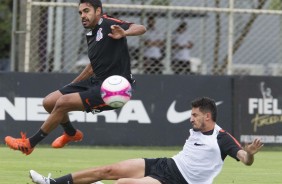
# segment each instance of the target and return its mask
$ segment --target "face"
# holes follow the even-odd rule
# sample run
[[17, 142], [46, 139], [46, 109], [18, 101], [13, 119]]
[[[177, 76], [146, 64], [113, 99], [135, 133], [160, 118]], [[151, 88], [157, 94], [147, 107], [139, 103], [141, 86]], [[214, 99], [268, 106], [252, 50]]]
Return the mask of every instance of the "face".
[[199, 110], [199, 108], [192, 108], [192, 111], [190, 121], [192, 125], [193, 130], [196, 131], [200, 131], [204, 132], [206, 129], [206, 118], [208, 117], [208, 113], [204, 113]]
[[79, 6], [79, 12], [83, 27], [86, 28], [94, 28], [98, 22], [100, 18], [101, 14], [101, 8], [96, 9], [96, 12], [91, 4], [87, 3], [81, 3]]

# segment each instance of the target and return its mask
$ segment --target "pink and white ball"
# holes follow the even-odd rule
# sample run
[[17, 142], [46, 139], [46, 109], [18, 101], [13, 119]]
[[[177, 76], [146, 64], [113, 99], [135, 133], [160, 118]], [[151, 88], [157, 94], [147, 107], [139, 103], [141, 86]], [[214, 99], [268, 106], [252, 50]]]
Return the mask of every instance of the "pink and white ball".
[[121, 107], [131, 99], [132, 95], [132, 89], [131, 85], [127, 79], [121, 76], [117, 75], [114, 75], [109, 77], [104, 80], [101, 86], [101, 96], [104, 102], [108, 105], [114, 108], [119, 108]]

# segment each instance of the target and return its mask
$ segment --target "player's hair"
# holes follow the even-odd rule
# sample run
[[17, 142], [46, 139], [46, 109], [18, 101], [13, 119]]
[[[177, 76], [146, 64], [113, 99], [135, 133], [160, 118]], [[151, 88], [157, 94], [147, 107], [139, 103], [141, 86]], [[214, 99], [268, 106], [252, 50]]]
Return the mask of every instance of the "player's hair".
[[102, 4], [100, 0], [80, 0], [79, 4], [84, 3], [88, 3], [92, 5], [95, 11], [96, 11], [96, 10], [99, 6], [101, 9], [101, 13], [103, 13], [103, 11]]
[[192, 102], [191, 104], [192, 108], [199, 108], [200, 111], [206, 113], [206, 112], [210, 112], [211, 114], [212, 119], [215, 123], [216, 122], [217, 116], [217, 108], [214, 100], [208, 97], [200, 97], [202, 98], [198, 98], [193, 101]]

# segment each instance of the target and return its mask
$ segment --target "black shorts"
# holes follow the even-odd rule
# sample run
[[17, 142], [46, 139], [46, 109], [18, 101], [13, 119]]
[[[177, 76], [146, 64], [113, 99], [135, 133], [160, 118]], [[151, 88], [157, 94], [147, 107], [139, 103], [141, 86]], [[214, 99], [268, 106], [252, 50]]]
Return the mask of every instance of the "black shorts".
[[145, 158], [145, 176], [148, 176], [153, 178], [159, 181], [163, 184], [188, 184], [188, 182], [184, 179], [182, 175], [178, 169], [173, 159], [171, 158], [161, 158], [151, 159]]
[[[86, 113], [91, 112], [96, 113], [101, 112], [107, 110], [111, 110], [115, 109], [105, 104], [102, 98], [101, 97], [100, 89], [104, 79], [100, 79], [93, 77], [89, 77], [91, 78], [78, 82], [69, 84], [58, 90], [63, 94], [63, 95], [73, 93], [79, 93], [85, 108]], [[130, 78], [126, 77], [128, 79], [132, 86], [135, 85], [135, 81], [131, 76]]]

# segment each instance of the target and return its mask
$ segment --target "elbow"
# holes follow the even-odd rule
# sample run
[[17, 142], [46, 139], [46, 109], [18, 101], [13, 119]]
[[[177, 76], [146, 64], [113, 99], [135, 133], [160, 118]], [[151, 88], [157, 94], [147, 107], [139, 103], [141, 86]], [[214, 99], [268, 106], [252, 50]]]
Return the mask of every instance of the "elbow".
[[251, 166], [253, 164], [254, 160], [252, 159], [248, 159], [250, 160], [247, 160], [243, 163], [247, 166]]
[[250, 166], [254, 163], [252, 162], [248, 162], [244, 164], [247, 166]]
[[145, 26], [141, 25], [141, 26], [140, 30], [141, 28], [141, 33], [144, 34], [147, 30]]
[[144, 34], [147, 30], [145, 26], [143, 25], [138, 24], [140, 25], [136, 24], [135, 24], [136, 28], [137, 28], [139, 33]]
[[143, 25], [144, 33], [147, 31], [147, 28], [144, 26]]

